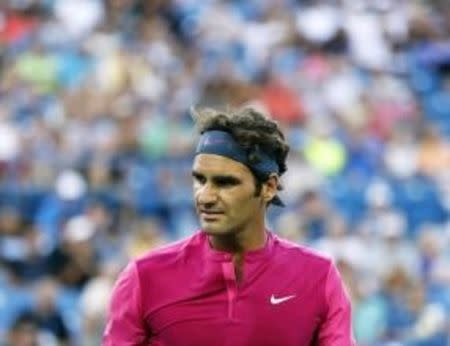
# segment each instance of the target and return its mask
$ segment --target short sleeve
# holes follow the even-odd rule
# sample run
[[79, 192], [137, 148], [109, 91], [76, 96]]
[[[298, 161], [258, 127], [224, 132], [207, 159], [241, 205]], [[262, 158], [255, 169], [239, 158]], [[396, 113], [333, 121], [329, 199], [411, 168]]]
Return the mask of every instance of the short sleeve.
[[121, 273], [114, 286], [110, 302], [105, 330], [103, 335], [102, 346], [132, 346], [143, 345], [146, 341], [148, 337], [142, 313], [142, 304], [140, 284], [136, 264], [132, 261]]
[[335, 265], [331, 264], [327, 275], [325, 292], [327, 307], [327, 313], [323, 322], [321, 325], [318, 336], [318, 346], [352, 346], [356, 345], [352, 335], [351, 310], [351, 305], [350, 300], [346, 292], [341, 278]]

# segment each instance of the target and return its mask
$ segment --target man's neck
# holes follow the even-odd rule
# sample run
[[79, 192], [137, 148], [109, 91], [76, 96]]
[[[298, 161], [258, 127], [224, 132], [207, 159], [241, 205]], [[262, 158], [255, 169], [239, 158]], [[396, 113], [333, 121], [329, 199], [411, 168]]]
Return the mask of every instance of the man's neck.
[[263, 248], [266, 244], [268, 235], [264, 227], [260, 231], [251, 233], [251, 237], [243, 237], [241, 233], [228, 235], [219, 236], [215, 235], [215, 236], [210, 235], [209, 238], [210, 245], [216, 250], [228, 252], [232, 255], [232, 261], [234, 266], [236, 281], [241, 284], [243, 277], [243, 265], [245, 252], [257, 250]]
[[236, 234], [218, 235], [209, 235], [209, 241], [212, 247], [217, 250], [222, 251], [228, 252], [234, 255], [242, 254], [248, 251], [253, 251], [262, 248], [266, 243], [267, 237], [267, 233], [264, 227], [261, 227], [261, 229], [250, 233], [242, 232]]

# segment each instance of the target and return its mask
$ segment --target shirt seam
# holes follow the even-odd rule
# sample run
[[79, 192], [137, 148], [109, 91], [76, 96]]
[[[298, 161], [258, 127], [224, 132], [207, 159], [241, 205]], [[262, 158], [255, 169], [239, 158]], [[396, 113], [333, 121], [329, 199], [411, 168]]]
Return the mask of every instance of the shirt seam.
[[139, 274], [138, 267], [136, 262], [135, 261], [133, 267], [137, 280], [137, 299], [136, 299], [138, 304], [137, 308], [139, 315], [139, 316], [144, 317], [143, 314], [143, 309], [141, 289], [141, 279]]
[[324, 299], [326, 303], [326, 307], [325, 316], [327, 316], [330, 310], [330, 300], [331, 288], [329, 287], [330, 285], [330, 277], [332, 270], [332, 263], [329, 263], [328, 268], [326, 279], [325, 287], [324, 292]]

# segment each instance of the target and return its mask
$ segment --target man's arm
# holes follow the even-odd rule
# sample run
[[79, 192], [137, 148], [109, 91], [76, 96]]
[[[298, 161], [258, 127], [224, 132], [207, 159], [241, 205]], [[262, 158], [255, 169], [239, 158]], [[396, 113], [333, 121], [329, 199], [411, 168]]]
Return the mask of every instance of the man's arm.
[[105, 329], [102, 342], [102, 346], [134, 346], [143, 345], [148, 337], [142, 316], [142, 304], [140, 283], [137, 271], [136, 265], [133, 261], [123, 270], [116, 282], [112, 294], [107, 319], [107, 323]]
[[349, 298], [344, 288], [342, 280], [334, 264], [331, 264], [326, 281], [325, 296], [328, 307], [326, 316], [319, 330], [317, 341], [317, 346], [352, 346], [356, 345], [352, 335], [351, 314], [351, 306]]

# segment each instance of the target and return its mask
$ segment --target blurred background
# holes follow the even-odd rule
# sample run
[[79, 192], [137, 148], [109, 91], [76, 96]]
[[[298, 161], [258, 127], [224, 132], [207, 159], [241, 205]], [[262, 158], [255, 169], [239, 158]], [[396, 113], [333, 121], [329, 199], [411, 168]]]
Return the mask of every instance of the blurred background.
[[189, 111], [190, 106], [252, 106], [269, 113], [282, 125], [292, 149], [281, 195], [288, 208], [270, 208], [269, 227], [285, 237], [333, 256], [347, 285], [354, 308], [354, 331], [359, 345], [449, 346], [450, 342], [450, 5], [449, 0], [337, 0], [333, 1], [281, 0], [150, 0], [0, 0], [0, 345], [77, 345], [99, 345], [109, 295], [116, 276], [128, 260], [158, 246], [193, 233], [198, 228], [192, 202], [190, 168], [196, 137]]

